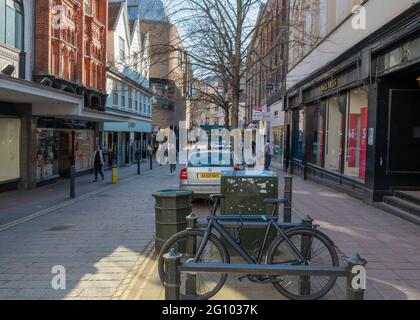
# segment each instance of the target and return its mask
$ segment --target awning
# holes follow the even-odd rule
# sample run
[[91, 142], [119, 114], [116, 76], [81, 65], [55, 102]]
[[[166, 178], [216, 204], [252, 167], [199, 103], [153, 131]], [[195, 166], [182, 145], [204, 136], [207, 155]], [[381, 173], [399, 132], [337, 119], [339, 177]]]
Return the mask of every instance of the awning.
[[104, 112], [84, 108], [84, 100], [83, 96], [67, 92], [25, 80], [6, 76], [0, 74], [0, 102], [27, 104], [32, 104], [32, 115], [38, 116], [62, 118], [74, 120], [80, 120], [96, 122], [124, 122], [129, 120], [129, 116], [119, 115], [111, 115]]

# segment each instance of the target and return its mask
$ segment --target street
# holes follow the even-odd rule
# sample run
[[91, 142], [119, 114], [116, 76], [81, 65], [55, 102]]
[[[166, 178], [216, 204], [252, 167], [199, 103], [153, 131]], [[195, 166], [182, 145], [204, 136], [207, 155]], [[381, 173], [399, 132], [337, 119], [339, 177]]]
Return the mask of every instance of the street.
[[[159, 190], [178, 188], [178, 174], [171, 177], [168, 166], [156, 167], [152, 170], [144, 170], [142, 176], [137, 176], [133, 167], [121, 169], [121, 175], [127, 177], [115, 186], [106, 181], [94, 191], [86, 189], [87, 194], [62, 207], [52, 204], [52, 211], [5, 228], [0, 228], [0, 299], [163, 299], [163, 287], [157, 279], [155, 257], [153, 250], [155, 228], [154, 223], [154, 200], [150, 193]], [[419, 227], [365, 204], [346, 195], [295, 177], [293, 190], [294, 200], [293, 220], [297, 221], [308, 213], [334, 241], [340, 252], [341, 258], [358, 253], [368, 261], [366, 299], [420, 299], [420, 256], [415, 252], [420, 239]], [[215, 299], [284, 299], [270, 286], [252, 285], [246, 280], [241, 284], [233, 276]], [[55, 290], [52, 286], [54, 266], [64, 266], [66, 274], [65, 290]], [[325, 299], [345, 299], [345, 280], [339, 280], [334, 289]], [[203, 216], [207, 214], [205, 202], [199, 201], [194, 204], [194, 211]], [[39, 206], [34, 199], [27, 208], [27, 212], [37, 212]], [[37, 188], [37, 192], [50, 189], [55, 186]], [[38, 199], [41, 205], [46, 199]], [[22, 217], [16, 212], [16, 218]], [[8, 210], [2, 208], [1, 213]]]

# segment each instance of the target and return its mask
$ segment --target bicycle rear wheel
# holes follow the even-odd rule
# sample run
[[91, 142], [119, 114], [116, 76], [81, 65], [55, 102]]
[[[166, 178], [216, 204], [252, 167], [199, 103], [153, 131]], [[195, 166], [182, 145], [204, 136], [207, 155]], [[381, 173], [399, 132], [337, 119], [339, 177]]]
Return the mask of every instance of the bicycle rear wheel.
[[[186, 300], [207, 300], [216, 294], [223, 286], [227, 278], [228, 274], [206, 273], [191, 273], [181, 272], [181, 299]], [[186, 262], [192, 260], [204, 238], [204, 231], [194, 230], [186, 230], [176, 234], [165, 243], [160, 253], [158, 263], [159, 276], [162, 283], [164, 283], [165, 273], [164, 266], [163, 255], [173, 248], [178, 252], [182, 254], [181, 262]], [[230, 259], [227, 250], [219, 239], [215, 235], [211, 235], [199, 260], [200, 263], [229, 263]], [[188, 243], [193, 244], [188, 246]]]
[[[303, 256], [309, 261], [308, 265], [315, 266], [339, 266], [339, 260], [336, 251], [328, 237], [320, 232], [308, 229], [292, 229], [286, 232], [287, 236], [300, 251]], [[288, 275], [281, 276], [278, 282], [273, 283], [273, 286], [283, 295], [292, 300], [313, 300], [320, 299], [330, 291], [335, 284], [337, 277], [325, 276], [301, 276]], [[277, 264], [300, 265], [299, 259], [293, 251], [290, 246], [282, 237], [278, 237], [272, 243], [267, 252], [266, 264]]]

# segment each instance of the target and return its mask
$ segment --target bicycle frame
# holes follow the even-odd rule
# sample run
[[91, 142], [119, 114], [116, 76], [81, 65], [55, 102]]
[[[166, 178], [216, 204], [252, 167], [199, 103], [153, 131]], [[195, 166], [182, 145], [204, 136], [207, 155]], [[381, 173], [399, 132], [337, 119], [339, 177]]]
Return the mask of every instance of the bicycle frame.
[[258, 253], [256, 259], [252, 258], [250, 254], [243, 249], [229, 233], [223, 225], [218, 222], [218, 220], [233, 220], [240, 221], [242, 220], [241, 216], [237, 216], [237, 219], [232, 217], [216, 216], [215, 213], [217, 209], [217, 200], [213, 208], [211, 216], [207, 217], [208, 222], [202, 242], [194, 257], [194, 263], [197, 263], [207, 244], [214, 228], [220, 234], [244, 260], [247, 264], [260, 264], [265, 250], [270, 232], [273, 226], [277, 230], [280, 235], [286, 242], [298, 258], [300, 263], [306, 263], [308, 262], [291, 240], [287, 236], [284, 229], [278, 224], [273, 221], [276, 219], [275, 212], [276, 206], [274, 206], [272, 216], [253, 216], [253, 220], [260, 218], [263, 222], [268, 221], [268, 225], [266, 231], [262, 244], [258, 250]]

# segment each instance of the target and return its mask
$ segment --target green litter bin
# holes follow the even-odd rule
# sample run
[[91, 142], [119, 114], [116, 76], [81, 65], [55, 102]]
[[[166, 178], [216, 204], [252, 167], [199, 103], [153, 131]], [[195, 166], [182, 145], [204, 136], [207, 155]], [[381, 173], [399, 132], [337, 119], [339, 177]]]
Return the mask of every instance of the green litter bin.
[[193, 192], [186, 190], [162, 190], [154, 193], [152, 195], [155, 199], [155, 223], [156, 227], [155, 242], [155, 251], [159, 252], [168, 239], [175, 234], [186, 229], [187, 225], [186, 218], [192, 211], [192, 200]]

